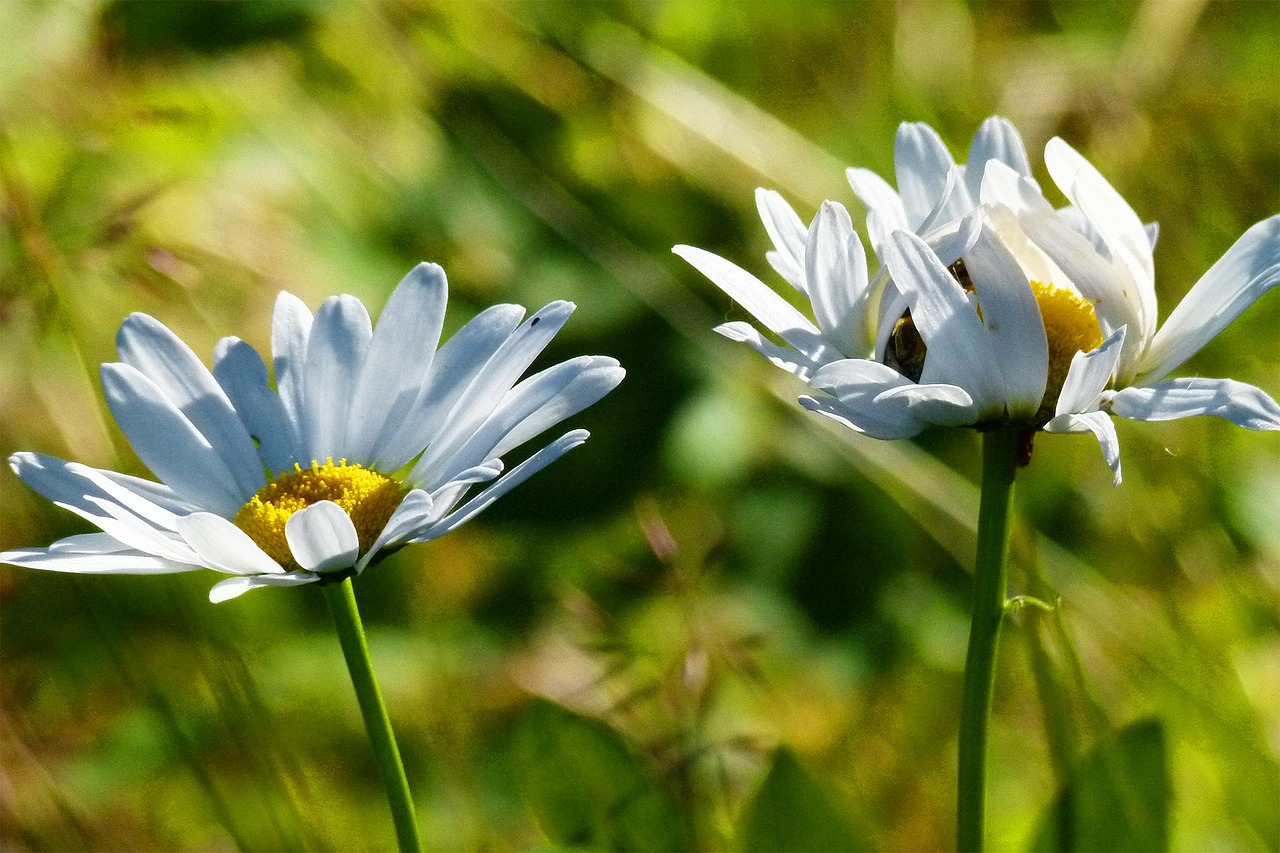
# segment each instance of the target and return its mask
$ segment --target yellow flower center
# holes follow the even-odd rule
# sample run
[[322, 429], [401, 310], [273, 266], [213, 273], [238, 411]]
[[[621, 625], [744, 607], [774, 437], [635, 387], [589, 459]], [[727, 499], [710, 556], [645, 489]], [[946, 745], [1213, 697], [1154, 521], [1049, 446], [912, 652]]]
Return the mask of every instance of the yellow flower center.
[[250, 536], [259, 547], [288, 570], [299, 568], [288, 545], [285, 533], [286, 522], [296, 512], [320, 501], [332, 501], [342, 508], [352, 520], [357, 532], [362, 554], [372, 545], [407, 492], [398, 482], [370, 469], [341, 460], [335, 465], [330, 457], [323, 465], [314, 460], [306, 470], [296, 463], [293, 470], [284, 473], [258, 491], [236, 514], [232, 522]]
[[1068, 290], [1033, 281], [1031, 287], [1043, 319], [1048, 345], [1048, 372], [1045, 393], [1041, 406], [1036, 415], [1035, 424], [1037, 428], [1052, 418], [1073, 357], [1077, 351], [1088, 352], [1100, 346], [1103, 339], [1094, 309], [1090, 303]]

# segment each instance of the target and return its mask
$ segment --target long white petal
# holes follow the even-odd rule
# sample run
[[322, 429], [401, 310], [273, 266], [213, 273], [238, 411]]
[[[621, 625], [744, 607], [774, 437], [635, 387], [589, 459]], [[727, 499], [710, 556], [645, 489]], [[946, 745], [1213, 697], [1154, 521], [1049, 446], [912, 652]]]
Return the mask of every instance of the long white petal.
[[0, 562], [20, 567], [80, 574], [125, 574], [144, 575], [167, 574], [196, 570], [203, 567], [180, 563], [130, 549], [106, 534], [82, 534], [63, 538], [47, 548], [16, 549], [0, 552]]
[[443, 269], [436, 265], [423, 263], [411, 270], [391, 294], [378, 320], [356, 388], [348, 424], [349, 445], [345, 452], [351, 461], [368, 464], [379, 458], [385, 442], [389, 442], [416, 400], [427, 379], [443, 327], [447, 300], [447, 281]]
[[[911, 230], [902, 200], [896, 191], [881, 177], [871, 170], [851, 167], [846, 172], [847, 179], [854, 193], [870, 213], [876, 213], [878, 220], [878, 231], [885, 236], [895, 230]], [[874, 238], [876, 233], [868, 225], [868, 230], [872, 236], [873, 250], [879, 251], [879, 241]]]
[[774, 365], [806, 381], [818, 367], [816, 363], [790, 347], [781, 346], [763, 337], [757, 329], [742, 321], [732, 321], [715, 327], [714, 331], [731, 340], [745, 343]]
[[277, 473], [290, 469], [295, 462], [304, 462], [299, 449], [299, 437], [279, 395], [270, 387], [266, 367], [257, 351], [240, 339], [229, 337], [221, 340], [215, 349], [214, 376], [231, 401], [250, 434], [258, 443], [258, 454], [263, 462], [272, 472]]
[[190, 348], [162, 323], [145, 314], [135, 313], [126, 318], [117, 334], [117, 345], [122, 362], [136, 369], [153, 382], [210, 444], [241, 487], [251, 493], [265, 484], [260, 461], [249, 435], [228, 398], [210, 372]]
[[799, 398], [798, 402], [803, 408], [834, 421], [857, 433], [884, 440], [891, 440], [915, 436], [928, 425], [906, 406], [861, 407], [856, 410], [833, 398], [817, 398], [805, 395]]
[[845, 208], [837, 202], [826, 201], [822, 204], [809, 229], [805, 257], [805, 273], [816, 320], [824, 335], [847, 357], [864, 357], [871, 346], [865, 316], [868, 294], [868, 281], [865, 252]]
[[975, 200], [980, 198], [985, 172], [992, 162], [1000, 163], [1031, 181], [1031, 169], [1023, 142], [1015, 127], [1008, 120], [998, 116], [992, 116], [984, 121], [975, 135], [971, 143], [966, 164], [965, 181], [971, 197]]
[[311, 312], [302, 301], [292, 294], [282, 291], [277, 298], [274, 307], [271, 332], [274, 376], [278, 392], [291, 423], [291, 431], [297, 438], [299, 449], [301, 444], [307, 351], [313, 320]]
[[[1043, 318], [1022, 268], [992, 228], [985, 228], [964, 258], [982, 310], [982, 323], [988, 334], [1002, 381], [1001, 395], [1010, 416], [1016, 419], [1031, 417], [1040, 406], [1046, 386], [1048, 369], [1048, 344]], [[1000, 209], [994, 209], [992, 224], [1002, 221], [997, 216]]]
[[178, 532], [197, 553], [208, 568], [235, 575], [276, 574], [284, 572], [283, 568], [260, 548], [249, 536], [225, 518], [206, 512], [197, 512], [179, 519], [177, 523]]
[[285, 526], [286, 538], [294, 559], [302, 569], [320, 574], [353, 566], [359, 554], [359, 537], [352, 520], [339, 505], [324, 499], [294, 513], [288, 519]]
[[1280, 283], [1280, 215], [1274, 215], [1252, 226], [1195, 284], [1157, 332], [1143, 357], [1137, 382], [1144, 385], [1161, 380], [1193, 355], [1266, 292]]
[[484, 310], [451, 336], [435, 355], [423, 389], [392, 439], [381, 446], [375, 465], [384, 470], [396, 470], [416, 456], [433, 441], [452, 413], [458, 400], [479, 372], [499, 348], [517, 329], [524, 315], [524, 309], [520, 305], [500, 304]]
[[302, 429], [304, 455], [310, 460], [323, 461], [330, 457], [336, 461], [345, 455], [348, 445], [347, 421], [372, 334], [370, 317], [363, 304], [352, 295], [328, 297], [317, 312], [308, 342]]
[[1123, 198], [1089, 162], [1062, 139], [1055, 137], [1046, 146], [1045, 163], [1055, 182], [1095, 229], [1112, 256], [1120, 261], [1129, 272], [1132, 284], [1136, 290], [1140, 326], [1130, 329], [1130, 334], [1141, 333], [1141, 341], [1149, 341], [1155, 331], [1157, 310], [1151, 244], [1141, 220]]
[[805, 265], [806, 229], [801, 219], [779, 193], [759, 187], [756, 191], [757, 207], [765, 228], [776, 248], [776, 253], [770, 261], [782, 277], [803, 293], [808, 293], [804, 273]]
[[153, 473], [183, 497], [202, 507], [224, 515], [232, 514], [256, 489], [240, 481], [217, 451], [155, 383], [129, 364], [102, 364], [101, 374], [104, 391], [109, 408], [137, 454]]
[[821, 361], [827, 346], [823, 341], [819, 330], [794, 307], [756, 277], [735, 264], [709, 252], [693, 247], [680, 245], [673, 248], [673, 252], [691, 264], [771, 331], [812, 360]]
[[287, 587], [311, 583], [320, 580], [321, 576], [311, 572], [295, 571], [290, 573], [234, 577], [221, 581], [211, 588], [209, 595], [210, 603], [220, 603], [235, 598], [252, 589], [270, 586]]
[[1280, 430], [1280, 406], [1267, 394], [1255, 386], [1229, 379], [1177, 378], [1149, 386], [1124, 388], [1111, 395], [1104, 395], [1104, 407], [1119, 416], [1140, 420], [1160, 421], [1200, 415], [1215, 415], [1252, 430]]
[[625, 371], [614, 358], [602, 356], [591, 356], [583, 369], [577, 372], [569, 383], [533, 410], [524, 415], [491, 450], [490, 456], [500, 456], [597, 402], [616, 387], [625, 376]]
[[416, 489], [408, 493], [389, 519], [373, 545], [356, 563], [357, 572], [362, 572], [381, 551], [404, 544], [420, 531], [433, 514], [433, 499], [424, 491]]
[[411, 471], [408, 480], [430, 490], [440, 485], [449, 473], [445, 464], [485, 421], [524, 372], [563, 326], [575, 308], [572, 302], [557, 301], [544, 306], [523, 324], [504, 342], [470, 383], [444, 427]]
[[898, 189], [910, 228], [914, 232], [919, 231], [923, 223], [935, 210], [955, 166], [954, 160], [936, 131], [924, 123], [903, 123], [898, 128], [894, 145], [895, 173]]

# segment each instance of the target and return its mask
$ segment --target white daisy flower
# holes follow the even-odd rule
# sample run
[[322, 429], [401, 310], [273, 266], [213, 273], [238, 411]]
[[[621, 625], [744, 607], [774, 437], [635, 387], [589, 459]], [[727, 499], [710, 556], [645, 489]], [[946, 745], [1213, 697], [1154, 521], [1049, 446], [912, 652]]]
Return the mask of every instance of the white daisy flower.
[[299, 585], [361, 572], [377, 559], [406, 544], [434, 539], [467, 522], [512, 488], [588, 438], [585, 430], [571, 430], [504, 474], [500, 456], [603, 397], [625, 374], [613, 358], [584, 355], [519, 379], [573, 312], [573, 303], [554, 301], [523, 322], [524, 308], [500, 304], [477, 315], [438, 349], [447, 299], [446, 277], [437, 265], [420, 264], [394, 290], [375, 328], [362, 302], [351, 296], [331, 297], [313, 315], [299, 299], [283, 291], [277, 299], [272, 324], [273, 388], [259, 353], [236, 337], [218, 342], [212, 374], [174, 333], [146, 314], [127, 317], [117, 337], [121, 362], [101, 366], [107, 405], [136, 452], [160, 483], [32, 453], [16, 453], [9, 462], [20, 478], [44, 497], [94, 523], [102, 532], [70, 536], [47, 547], [0, 552], [0, 562], [32, 568], [81, 573], [157, 574], [207, 568], [233, 576], [212, 587], [210, 600], [224, 601], [255, 587]]

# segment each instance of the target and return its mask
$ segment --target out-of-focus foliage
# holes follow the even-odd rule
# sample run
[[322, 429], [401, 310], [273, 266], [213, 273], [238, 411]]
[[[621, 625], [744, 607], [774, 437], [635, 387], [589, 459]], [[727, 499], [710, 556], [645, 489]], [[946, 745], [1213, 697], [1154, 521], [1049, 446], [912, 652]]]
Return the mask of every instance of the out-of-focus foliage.
[[[806, 218], [827, 197], [857, 208], [842, 171], [855, 163], [891, 175], [893, 130], [902, 119], [932, 122], [960, 155], [981, 119], [998, 111], [1022, 129], [1037, 170], [1044, 141], [1058, 133], [1080, 148], [1161, 233], [1156, 258], [1162, 317], [1247, 226], [1280, 208], [1279, 17], [1271, 3], [813, 2], [98, 3], [0, 2], [0, 186], [0, 452], [28, 449], [146, 475], [107, 416], [96, 378], [121, 318], [138, 309], [158, 317], [208, 358], [218, 337], [234, 333], [265, 350], [274, 293], [287, 288], [314, 306], [332, 292], [352, 292], [376, 308], [415, 261], [438, 261], [451, 276], [450, 328], [486, 304], [572, 298], [580, 307], [548, 358], [593, 351], [617, 356], [630, 371], [621, 388], [577, 419], [594, 437], [470, 525], [438, 542], [402, 551], [357, 582], [372, 647], [431, 849], [759, 847], [790, 803], [835, 817], [821, 844], [933, 850], [951, 845], [956, 724], [976, 508], [974, 436], [957, 430], [890, 445], [835, 432], [797, 409], [793, 383], [709, 329], [741, 312], [668, 252], [674, 242], [703, 246], [768, 276], [752, 189], [778, 188]], [[1044, 435], [1018, 484], [1013, 586], [1061, 607], [1018, 611], [1004, 635], [993, 721], [989, 821], [993, 848], [1025, 848], [1086, 813], [1069, 805], [1113, 786], [1167, 809], [1167, 840], [1174, 849], [1280, 848], [1280, 442], [1210, 418], [1167, 424], [1119, 424], [1126, 482], [1115, 488], [1092, 440]], [[216, 607], [205, 601], [210, 576], [78, 577], [0, 568], [0, 845], [7, 849], [384, 849], [391, 828], [336, 642], [315, 589], [264, 590]], [[1280, 299], [1271, 293], [1188, 364], [1182, 373], [1232, 377], [1278, 392]], [[7, 470], [0, 474], [0, 548], [47, 543], [84, 526], [31, 494]], [[1170, 799], [1123, 769], [1153, 762], [1145, 718], [1159, 720]]]

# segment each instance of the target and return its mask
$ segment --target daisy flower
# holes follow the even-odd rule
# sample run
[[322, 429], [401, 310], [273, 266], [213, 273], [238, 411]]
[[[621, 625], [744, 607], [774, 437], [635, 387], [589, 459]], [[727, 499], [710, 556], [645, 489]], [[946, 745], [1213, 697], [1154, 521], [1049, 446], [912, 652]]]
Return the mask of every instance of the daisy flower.
[[445, 274], [437, 265], [420, 264], [393, 291], [375, 328], [362, 302], [348, 294], [327, 299], [314, 315], [297, 297], [283, 291], [276, 301], [271, 330], [273, 385], [260, 355], [241, 339], [225, 338], [216, 346], [212, 373], [173, 332], [145, 313], [128, 316], [118, 333], [119, 362], [102, 365], [101, 375], [108, 407], [137, 454], [159, 483], [24, 451], [10, 458], [12, 468], [34, 491], [96, 525], [101, 532], [69, 536], [48, 547], [0, 552], [0, 561], [23, 567], [78, 573], [154, 574], [209, 569], [231, 576], [212, 587], [210, 600], [223, 601], [260, 586], [289, 586], [351, 576], [403, 545], [435, 539], [468, 521], [504, 494], [587, 438], [586, 430], [569, 431], [505, 473], [501, 456], [596, 401], [617, 385], [625, 373], [612, 357], [581, 356], [519, 379], [575, 309], [570, 302], [553, 302], [526, 319], [520, 305], [498, 305], [481, 312], [438, 348], [448, 295]]

